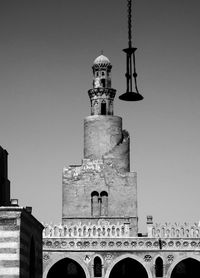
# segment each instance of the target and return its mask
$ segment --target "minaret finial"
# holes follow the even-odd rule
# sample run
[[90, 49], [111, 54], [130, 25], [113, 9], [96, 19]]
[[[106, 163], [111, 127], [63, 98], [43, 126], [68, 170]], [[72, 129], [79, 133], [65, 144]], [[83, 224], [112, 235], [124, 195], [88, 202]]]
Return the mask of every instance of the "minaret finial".
[[[139, 93], [137, 86], [137, 77], [135, 61], [135, 52], [137, 48], [132, 47], [132, 0], [127, 0], [128, 8], [128, 48], [122, 50], [126, 53], [127, 60], [126, 58], [126, 70], [127, 70], [125, 75], [126, 77], [127, 88], [126, 93], [123, 94], [119, 96], [120, 101], [121, 100], [130, 101], [135, 101], [142, 100], [143, 96]], [[135, 91], [135, 92], [132, 90], [133, 84], [134, 81]]]
[[92, 70], [93, 68], [93, 88], [88, 91], [91, 103], [91, 115], [113, 115], [113, 103], [116, 92], [116, 90], [111, 87], [111, 72], [112, 66], [108, 58], [104, 55], [103, 56], [103, 51], [102, 49], [101, 54], [101, 55], [96, 58], [93, 63]]
[[104, 52], [102, 48], [101, 53], [102, 56]]

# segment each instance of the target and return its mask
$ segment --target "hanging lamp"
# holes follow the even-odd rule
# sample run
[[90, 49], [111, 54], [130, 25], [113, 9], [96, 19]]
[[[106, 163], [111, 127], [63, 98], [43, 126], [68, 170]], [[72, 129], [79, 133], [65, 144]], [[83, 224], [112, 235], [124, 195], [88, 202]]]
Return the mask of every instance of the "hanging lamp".
[[[126, 54], [126, 75], [125, 73], [127, 89], [125, 93], [119, 96], [120, 101], [121, 100], [128, 101], [138, 101], [143, 99], [143, 96], [139, 93], [137, 85], [137, 77], [135, 61], [135, 52], [138, 48], [132, 47], [132, 0], [127, 0], [128, 6], [128, 48], [123, 49], [123, 50]], [[133, 90], [133, 85], [135, 88], [134, 92]]]

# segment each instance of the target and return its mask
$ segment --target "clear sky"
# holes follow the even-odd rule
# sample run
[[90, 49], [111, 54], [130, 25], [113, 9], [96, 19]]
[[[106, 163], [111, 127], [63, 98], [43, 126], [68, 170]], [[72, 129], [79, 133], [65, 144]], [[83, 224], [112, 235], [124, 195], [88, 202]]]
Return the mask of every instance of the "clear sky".
[[137, 103], [129, 103], [120, 101], [117, 96], [125, 91], [125, 55], [121, 50], [127, 46], [126, 0], [103, 0], [99, 1], [89, 0], [0, 0], [0, 143], [9, 153], [9, 176], [12, 188], [12, 198], [18, 198], [21, 206], [33, 206], [33, 213], [40, 221], [60, 223], [61, 219], [62, 185], [62, 168], [71, 164], [80, 164], [83, 154], [83, 118], [90, 114], [90, 105], [87, 90], [92, 87], [92, 73], [91, 68], [93, 61], [100, 53], [102, 49], [113, 65], [112, 76], [113, 87], [118, 91], [115, 103], [115, 114], [123, 117], [123, 125], [131, 134], [131, 170], [138, 172], [138, 208], [141, 230], [145, 232], [146, 215], [153, 214], [155, 222], [192, 222], [200, 220], [199, 210], [200, 188], [199, 170], [200, 164], [200, 90], [200, 39], [199, 35], [200, 23], [199, 11], [200, 7], [200, 0], [133, 0], [133, 36], [134, 44], [138, 49], [136, 53], [136, 63], [138, 75], [138, 87], [145, 100]]

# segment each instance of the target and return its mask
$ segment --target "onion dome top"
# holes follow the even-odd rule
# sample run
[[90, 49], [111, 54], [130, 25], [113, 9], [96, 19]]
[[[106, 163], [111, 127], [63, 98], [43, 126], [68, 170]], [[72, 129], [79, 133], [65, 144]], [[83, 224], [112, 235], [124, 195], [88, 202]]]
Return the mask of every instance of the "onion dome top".
[[93, 65], [96, 66], [102, 67], [100, 66], [104, 67], [111, 66], [111, 64], [109, 60], [106, 56], [102, 55], [99, 56], [94, 60]]

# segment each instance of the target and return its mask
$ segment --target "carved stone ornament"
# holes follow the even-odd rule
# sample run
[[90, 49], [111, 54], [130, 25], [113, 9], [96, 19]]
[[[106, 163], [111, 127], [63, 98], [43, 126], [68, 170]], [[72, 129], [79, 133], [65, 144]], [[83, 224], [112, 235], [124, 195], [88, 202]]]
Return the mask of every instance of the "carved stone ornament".
[[108, 246], [113, 247], [114, 246], [114, 242], [112, 241], [111, 240], [108, 244]]
[[100, 241], [100, 246], [103, 247], [107, 246], [106, 245], [106, 241], [102, 241], [101, 243]]
[[105, 255], [105, 260], [108, 262], [112, 260], [113, 255], [109, 253]]
[[174, 258], [174, 256], [173, 255], [169, 255], [167, 256], [168, 262], [172, 263], [170, 262], [173, 262]]
[[152, 260], [152, 256], [150, 255], [145, 255], [144, 258], [145, 263], [146, 262], [150, 262]]
[[84, 258], [85, 263], [87, 263], [87, 264], [91, 261], [91, 257], [88, 255], [87, 254]]
[[147, 241], [146, 244], [147, 247], [152, 247], [152, 242], [151, 241]]
[[102, 226], [106, 226], [110, 225], [110, 222], [103, 219], [99, 219], [98, 221], [98, 225]]
[[48, 253], [44, 253], [43, 258], [44, 262], [45, 261], [49, 260], [50, 257]]

